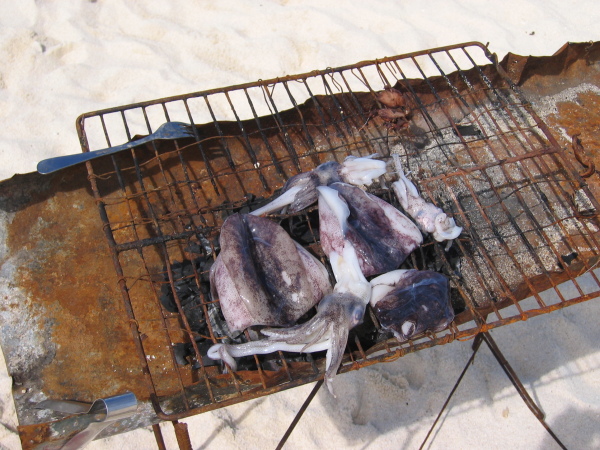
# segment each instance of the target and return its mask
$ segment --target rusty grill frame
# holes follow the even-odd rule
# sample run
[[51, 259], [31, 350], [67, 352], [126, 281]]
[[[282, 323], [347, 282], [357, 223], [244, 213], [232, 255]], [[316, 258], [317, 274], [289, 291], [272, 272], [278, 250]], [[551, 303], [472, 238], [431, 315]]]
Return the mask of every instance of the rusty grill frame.
[[[409, 352], [446, 343], [600, 296], [600, 281], [593, 269], [600, 257], [595, 214], [580, 210], [573, 196], [583, 196], [594, 212], [600, 205], [562, 152], [551, 132], [506, 75], [486, 46], [472, 42], [307, 73], [182, 95], [87, 113], [76, 119], [82, 152], [110, 146], [133, 139], [135, 113], [146, 135], [167, 120], [181, 120], [197, 125], [193, 144], [157, 143], [87, 163], [87, 170], [113, 260], [126, 311], [151, 400], [159, 419], [174, 420], [322, 379], [324, 358], [304, 363], [289, 363], [280, 351], [281, 369], [275, 372], [262, 369], [260, 359], [255, 357], [258, 370], [225, 374], [213, 367], [205, 367], [174, 285], [172, 265], [186, 254], [191, 239], [217, 235], [223, 211], [255, 204], [247, 186], [258, 186], [268, 198], [291, 176], [311, 168], [325, 160], [390, 151], [390, 142], [399, 145], [409, 169], [436, 150], [445, 162], [427, 172], [427, 178], [413, 177], [422, 195], [450, 212], [465, 230], [455, 245], [464, 267], [453, 266], [441, 244], [426, 243], [465, 306], [448, 330], [400, 344], [392, 338], [365, 349], [352, 333], [340, 372], [397, 359]], [[426, 134], [433, 147], [407, 149], [400, 138], [404, 132], [381, 122], [364, 98], [376, 106], [375, 91], [401, 84], [429, 129]], [[157, 261], [162, 261], [179, 313], [170, 313], [160, 306]], [[191, 341], [200, 369], [180, 368], [175, 359], [172, 343]], [[450, 110], [454, 101], [469, 112], [465, 116], [484, 136], [465, 136]], [[504, 261], [523, 276], [516, 286], [498, 262]], [[389, 200], [389, 176], [374, 190]], [[200, 138], [201, 124], [209, 124], [213, 133], [209, 139]], [[305, 119], [306, 105], [312, 107], [317, 124]], [[407, 263], [418, 268], [421, 264], [417, 251]], [[230, 148], [237, 141], [244, 161]], [[448, 122], [442, 130], [433, 111]], [[204, 315], [211, 299], [202, 295]], [[202, 275], [195, 267], [193, 276], [198, 284]], [[302, 98], [293, 95], [297, 87], [304, 89]], [[463, 162], [447, 163], [458, 154]], [[571, 293], [565, 291], [565, 281], [571, 281]], [[587, 285], [577, 277], [586, 274]], [[215, 167], [218, 157], [226, 164]], [[470, 285], [463, 275], [471, 273]], [[147, 307], [141, 299], [148, 293]], [[553, 292], [553, 300], [542, 291]], [[197, 167], [205, 168], [199, 177]], [[504, 185], [494, 186], [498, 178]]]

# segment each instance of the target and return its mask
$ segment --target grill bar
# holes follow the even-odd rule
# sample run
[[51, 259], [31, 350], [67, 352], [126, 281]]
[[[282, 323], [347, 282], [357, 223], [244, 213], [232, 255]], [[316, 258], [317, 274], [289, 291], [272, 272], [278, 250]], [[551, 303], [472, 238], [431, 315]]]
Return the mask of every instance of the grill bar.
[[[396, 152], [424, 197], [453, 215], [465, 231], [449, 251], [429, 238], [402, 266], [440, 271], [450, 279], [456, 319], [448, 330], [399, 344], [370, 319], [351, 333], [341, 372], [394, 360], [410, 352], [450, 342], [600, 296], [600, 280], [594, 270], [600, 255], [595, 218], [600, 206], [547, 128], [486, 47], [477, 43], [467, 43], [313, 72], [149, 101], [84, 114], [76, 121], [83, 152], [128, 141], [151, 132], [168, 120], [194, 123], [194, 138], [155, 142], [87, 163], [90, 181], [112, 257], [150, 399], [160, 419], [174, 420], [322, 379], [325, 356], [279, 353], [246, 358], [238, 372], [227, 371], [205, 357], [207, 347], [226, 338], [218, 300], [211, 297], [207, 274], [217, 253], [220, 224], [233, 212], [247, 212], [266, 202], [295, 174], [312, 169], [322, 162], [379, 153], [383, 159]], [[319, 244], [315, 206], [300, 214], [274, 216], [291, 234], [325, 263]], [[378, 114], [377, 92], [390, 87], [400, 90], [412, 108], [407, 123], [386, 122]], [[394, 176], [385, 175], [371, 192], [397, 205], [388, 187]], [[585, 211], [579, 211], [573, 195], [585, 196], [591, 206]], [[243, 340], [257, 339], [256, 330], [245, 330]]]

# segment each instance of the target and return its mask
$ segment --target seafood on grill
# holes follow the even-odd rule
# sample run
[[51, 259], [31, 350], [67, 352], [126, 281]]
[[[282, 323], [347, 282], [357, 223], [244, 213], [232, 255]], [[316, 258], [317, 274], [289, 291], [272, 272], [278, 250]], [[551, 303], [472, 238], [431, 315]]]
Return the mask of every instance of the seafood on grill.
[[210, 271], [210, 281], [213, 298], [219, 298], [222, 311], [231, 332], [243, 330], [252, 325], [283, 326], [292, 325], [332, 290], [327, 269], [313, 256], [289, 236], [283, 228], [271, 220], [256, 216], [237, 213], [227, 218], [221, 229], [220, 241], [221, 251]]
[[362, 322], [366, 306], [370, 302], [371, 286], [361, 272], [356, 253], [348, 241], [341, 254], [334, 252], [330, 255], [330, 262], [337, 281], [333, 293], [325, 296], [318, 305], [316, 315], [307, 322], [293, 327], [276, 329], [272, 328], [260, 330], [268, 338], [235, 345], [227, 344], [215, 344], [209, 349], [207, 354], [210, 358], [224, 360], [233, 370], [237, 370], [235, 358], [257, 354], [264, 354], [280, 351], [308, 353], [326, 350], [325, 380], [329, 390], [333, 394], [332, 381], [341, 363], [350, 329]]
[[422, 243], [423, 237], [417, 226], [397, 209], [383, 200], [355, 186], [340, 182], [318, 187], [319, 195], [319, 220], [321, 245], [326, 255], [335, 252], [340, 253], [348, 240], [356, 250], [362, 273], [366, 276], [382, 274], [398, 268], [408, 255]]
[[376, 93], [375, 95], [377, 100], [383, 104], [386, 107], [391, 109], [406, 108], [407, 104], [406, 100], [401, 92], [396, 89], [391, 87], [388, 87], [383, 90]]
[[[316, 188], [318, 194], [321, 241], [335, 244], [322, 247], [327, 254], [336, 280], [333, 293], [324, 297], [318, 306], [316, 315], [306, 323], [287, 328], [276, 329], [272, 328], [260, 330], [268, 338], [237, 345], [216, 344], [208, 351], [208, 356], [214, 359], [222, 359], [235, 369], [235, 357], [269, 353], [276, 351], [285, 351], [306, 353], [327, 350], [326, 359], [325, 380], [329, 389], [333, 394], [332, 381], [341, 363], [350, 329], [362, 322], [365, 310], [371, 295], [371, 286], [363, 274], [359, 256], [352, 242], [342, 233], [350, 213], [347, 205], [339, 196], [336, 189], [321, 186]], [[420, 232], [415, 228], [420, 237]]]
[[332, 183], [341, 181], [355, 185], [371, 185], [374, 179], [386, 173], [386, 162], [375, 158], [378, 154], [374, 154], [367, 157], [348, 156], [342, 164], [332, 161], [321, 164], [311, 171], [302, 173], [290, 178], [284, 186], [280, 196], [268, 204], [252, 212], [255, 215], [262, 215], [281, 210], [287, 207], [287, 212], [292, 213], [300, 211], [308, 207], [317, 201], [318, 195], [316, 188], [320, 186], [326, 186]]
[[416, 187], [405, 175], [402, 168], [399, 155], [393, 154], [394, 163], [399, 179], [392, 184], [393, 189], [402, 207], [416, 222], [422, 231], [428, 233], [432, 233], [435, 240], [441, 242], [446, 240], [451, 241], [459, 236], [463, 228], [456, 225], [454, 219], [450, 217], [440, 208], [428, 202], [421, 197]]
[[397, 268], [409, 254], [422, 243], [422, 234], [413, 222], [393, 206], [355, 186], [341, 182], [334, 182], [326, 186], [313, 186], [318, 195], [320, 239], [323, 250], [328, 256], [336, 281], [332, 294], [324, 296], [318, 305], [316, 315], [305, 323], [285, 328], [268, 328], [261, 331], [267, 338], [240, 344], [219, 343], [212, 346], [207, 354], [210, 358], [224, 360], [234, 371], [237, 365], [235, 358], [257, 354], [264, 354], [280, 351], [308, 353], [326, 350], [325, 380], [329, 389], [333, 394], [332, 381], [341, 363], [350, 329], [362, 322], [366, 306], [370, 302], [372, 285], [364, 277], [391, 271]]
[[377, 115], [387, 123], [394, 129], [401, 129], [409, 126], [411, 118], [411, 110], [403, 94], [395, 88], [389, 87], [376, 93], [375, 97], [384, 107], [377, 110]]
[[423, 333], [443, 331], [454, 319], [454, 313], [449, 298], [449, 288], [448, 279], [443, 275], [435, 271], [410, 269], [408, 270], [396, 270], [377, 277], [371, 280], [372, 292], [370, 303], [378, 320], [383, 328], [392, 332], [399, 341], [403, 342]]

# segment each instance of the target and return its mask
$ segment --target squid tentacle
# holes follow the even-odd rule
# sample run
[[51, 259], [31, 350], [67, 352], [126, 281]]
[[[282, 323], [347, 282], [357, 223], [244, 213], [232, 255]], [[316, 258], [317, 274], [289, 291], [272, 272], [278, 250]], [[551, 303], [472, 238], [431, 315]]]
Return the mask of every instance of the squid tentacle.
[[298, 185], [292, 187], [288, 190], [283, 193], [278, 197], [266, 205], [251, 212], [250, 214], [259, 216], [271, 213], [275, 211], [281, 210], [285, 207], [292, 203], [296, 196], [304, 187]]
[[232, 370], [236, 370], [235, 358], [250, 355], [271, 353], [279, 350], [284, 351], [302, 353], [308, 353], [326, 350], [326, 368], [325, 377], [329, 390], [333, 394], [331, 381], [334, 377], [341, 363], [350, 329], [362, 321], [366, 305], [365, 301], [349, 293], [342, 293], [334, 292], [323, 299], [320, 305], [316, 316], [306, 323], [289, 329], [277, 330], [272, 329], [262, 330], [270, 335], [265, 339], [239, 344], [216, 344], [211, 347], [206, 355], [213, 359], [221, 359], [230, 366]]
[[346, 346], [349, 333], [349, 327], [342, 324], [339, 324], [342, 326], [336, 326], [333, 324], [330, 326], [331, 330], [331, 336], [328, 351], [326, 357], [326, 364], [325, 381], [329, 390], [335, 398], [332, 381], [336, 374], [341, 364]]
[[325, 322], [318, 320], [319, 316], [317, 315], [314, 319], [304, 324], [295, 327], [275, 329], [272, 328], [261, 330], [261, 333], [273, 339], [280, 339], [291, 344], [300, 343], [314, 336], [322, 336], [325, 331]]
[[327, 335], [329, 331], [328, 328], [327, 323], [323, 323], [323, 327], [320, 327], [319, 331], [313, 335], [312, 336], [310, 340], [309, 340], [300, 352], [305, 353], [307, 348], [318, 343], [321, 340]]
[[323, 340], [313, 344], [307, 348], [305, 344], [290, 344], [284, 341], [280, 340], [263, 339], [239, 344], [216, 344], [210, 347], [206, 355], [212, 359], [220, 359], [227, 363], [234, 371], [238, 368], [234, 358], [236, 358], [258, 354], [266, 354], [273, 353], [277, 351], [283, 351], [299, 353], [303, 352], [307, 353], [327, 350], [329, 345], [329, 340]]
[[374, 158], [380, 156], [377, 154], [373, 154], [366, 157], [362, 157], [348, 156], [345, 160], [340, 170], [340, 174], [343, 181], [355, 185], [371, 185], [375, 179], [386, 173], [386, 164], [384, 161], [375, 159]]
[[289, 207], [289, 212], [296, 212], [306, 208], [317, 201], [318, 195], [316, 188], [320, 186], [326, 186], [341, 181], [355, 185], [371, 185], [375, 179], [386, 173], [386, 161], [375, 159], [379, 154], [374, 154], [366, 157], [348, 156], [342, 164], [332, 161], [320, 165], [312, 171], [299, 174], [289, 179], [284, 187], [281, 195], [270, 203], [252, 212], [253, 215], [263, 215]]

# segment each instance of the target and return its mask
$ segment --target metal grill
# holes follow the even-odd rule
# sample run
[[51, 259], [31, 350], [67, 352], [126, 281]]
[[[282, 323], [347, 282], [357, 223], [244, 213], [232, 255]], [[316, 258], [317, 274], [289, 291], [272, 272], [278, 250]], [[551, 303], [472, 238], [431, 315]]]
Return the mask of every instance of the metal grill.
[[[294, 76], [205, 91], [83, 114], [76, 122], [83, 152], [119, 144], [152, 132], [165, 121], [180, 121], [195, 124], [194, 138], [156, 142], [88, 163], [89, 176], [113, 259], [131, 328], [152, 402], [159, 418], [172, 420], [280, 391], [323, 378], [324, 354], [299, 356], [281, 353], [254, 357], [238, 372], [228, 373], [204, 357], [207, 346], [219, 340], [218, 301], [209, 296], [207, 270], [218, 251], [219, 227], [230, 213], [255, 209], [272, 197], [291, 176], [311, 169], [322, 162], [379, 153], [384, 159], [397, 152], [423, 196], [448, 212], [465, 231], [449, 250], [428, 238], [403, 266], [436, 270], [450, 277], [452, 304], [458, 316], [448, 330], [401, 344], [380, 330], [369, 313], [364, 324], [351, 332], [341, 372], [396, 359], [408, 352], [471, 337], [481, 332], [599, 296], [600, 283], [594, 270], [599, 254], [596, 214], [599, 205], [539, 117], [503, 73], [494, 56], [480, 43], [468, 43]], [[297, 215], [272, 217], [325, 262], [319, 247], [315, 209]], [[403, 93], [411, 104], [410, 120], [400, 124], [379, 117], [375, 93], [392, 86]], [[370, 191], [397, 205], [387, 186], [394, 178], [386, 174]], [[257, 338], [246, 330], [245, 339]], [[182, 356], [180, 348], [191, 350]]]

